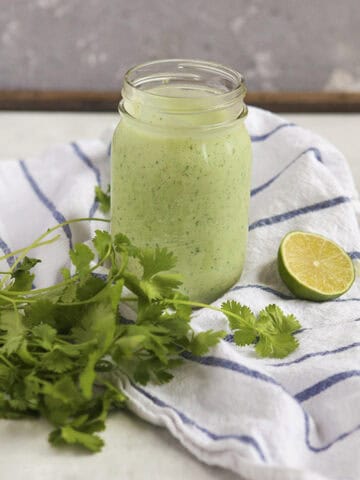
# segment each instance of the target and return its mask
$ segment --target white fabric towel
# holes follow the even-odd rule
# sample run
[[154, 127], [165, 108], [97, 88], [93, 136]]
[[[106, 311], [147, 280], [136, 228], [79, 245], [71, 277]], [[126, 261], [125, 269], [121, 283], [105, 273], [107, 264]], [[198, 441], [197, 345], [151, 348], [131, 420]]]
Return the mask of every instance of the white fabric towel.
[[[190, 359], [175, 372], [175, 379], [167, 385], [141, 388], [124, 381], [123, 385], [134, 412], [150, 422], [165, 426], [194, 455], [208, 464], [222, 466], [239, 474], [239, 478], [254, 480], [289, 480], [318, 479], [359, 480], [360, 474], [360, 286], [358, 278], [349, 292], [337, 300], [320, 304], [294, 299], [277, 274], [276, 255], [280, 239], [288, 232], [296, 229], [320, 233], [341, 244], [357, 263], [360, 256], [359, 207], [356, 189], [344, 157], [327, 141], [271, 113], [250, 107], [247, 125], [253, 144], [253, 173], [247, 260], [241, 280], [215, 304], [234, 298], [257, 312], [269, 303], [276, 303], [285, 311], [296, 315], [304, 327], [297, 335], [301, 345], [288, 359], [257, 359], [251, 348], [238, 348], [229, 337], [202, 360]], [[47, 151], [41, 157], [0, 163], [0, 249], [6, 253], [26, 245], [50, 226], [67, 219], [99, 214], [93, 196], [95, 184], [105, 187], [109, 182], [109, 145], [103, 141], [93, 140], [58, 146]], [[75, 243], [88, 240], [99, 224], [76, 224], [63, 228], [61, 241], [31, 253], [44, 261], [37, 268], [37, 287], [57, 281], [59, 268], [68, 264], [68, 248]], [[193, 322], [197, 329], [224, 328], [226, 324], [222, 314], [207, 310], [195, 311]], [[89, 457], [89, 465], [102, 457]]]

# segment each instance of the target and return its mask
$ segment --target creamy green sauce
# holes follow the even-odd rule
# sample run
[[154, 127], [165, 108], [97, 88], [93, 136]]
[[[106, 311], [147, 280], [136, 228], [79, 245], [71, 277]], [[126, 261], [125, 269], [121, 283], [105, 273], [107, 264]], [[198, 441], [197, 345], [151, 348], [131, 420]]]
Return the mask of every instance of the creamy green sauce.
[[[112, 209], [111, 226], [112, 234], [119, 232], [125, 233], [134, 243], [142, 247], [165, 246], [175, 253], [178, 259], [176, 271], [182, 274], [184, 279], [183, 291], [195, 301], [212, 302], [238, 280], [243, 268], [247, 241], [251, 154], [250, 140], [242, 120], [238, 120], [231, 125], [210, 130], [194, 128], [173, 128], [166, 123], [161, 128], [142, 123], [125, 116], [118, 125], [114, 134], [112, 150]], [[147, 118], [147, 123], [162, 124], [159, 115], [154, 123]], [[188, 123], [193, 125], [194, 119], [192, 115]]]

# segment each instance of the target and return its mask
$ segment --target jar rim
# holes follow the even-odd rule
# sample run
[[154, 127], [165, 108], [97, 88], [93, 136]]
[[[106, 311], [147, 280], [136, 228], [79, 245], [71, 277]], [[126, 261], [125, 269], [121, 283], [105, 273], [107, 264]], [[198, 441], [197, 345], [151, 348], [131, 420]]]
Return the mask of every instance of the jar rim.
[[[122, 92], [122, 99], [119, 104], [120, 113], [138, 120], [151, 119], [150, 123], [159, 122], [163, 125], [185, 127], [191, 124], [195, 128], [212, 125], [228, 123], [246, 116], [247, 110], [244, 100], [246, 89], [244, 77], [234, 69], [212, 62], [201, 60], [173, 59], [166, 59], [147, 62], [133, 67], [126, 72]], [[189, 118], [196, 119], [195, 122]]]
[[[134, 66], [127, 70], [124, 76], [124, 89], [127, 85], [139, 91], [141, 86], [157, 78], [165, 83], [167, 79], [165, 76], [175, 78], [175, 74], [183, 73], [185, 75], [184, 69], [191, 68], [200, 72], [205, 72], [221, 76], [226, 83], [227, 80], [226, 86], [230, 86], [229, 81], [233, 81], [232, 86], [228, 91], [215, 91], [211, 92], [218, 98], [221, 97], [225, 98], [233, 95], [244, 97], [246, 93], [246, 88], [244, 76], [236, 70], [215, 62], [196, 59], [172, 58], [145, 62]], [[176, 72], [169, 72], [155, 73], [145, 76], [139, 76], [143, 70], [151, 69], [153, 67], [162, 67], [165, 66], [178, 68]], [[171, 95], [164, 95], [147, 90], [142, 90], [148, 95], [163, 98], [175, 98]], [[188, 80], [193, 80], [195, 84], [199, 79], [195, 73], [186, 75]]]

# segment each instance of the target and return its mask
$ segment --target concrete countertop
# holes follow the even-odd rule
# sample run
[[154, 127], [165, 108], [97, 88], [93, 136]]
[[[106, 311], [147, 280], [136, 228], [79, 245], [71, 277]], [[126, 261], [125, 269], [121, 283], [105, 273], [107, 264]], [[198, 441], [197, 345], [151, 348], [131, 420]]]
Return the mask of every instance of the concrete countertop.
[[[9, 441], [6, 450], [2, 452], [0, 465], [5, 476], [17, 480], [27, 477], [42, 480], [50, 477], [56, 480], [75, 478], [79, 480], [113, 480], [124, 477], [128, 480], [164, 480], [170, 478], [174, 480], [186, 479], [207, 480], [235, 480], [238, 476], [220, 469], [209, 467], [199, 462], [186, 451], [165, 429], [154, 427], [126, 412], [119, 412], [110, 419], [104, 436], [106, 441], [116, 435], [116, 444], [97, 457], [91, 475], [81, 476], [80, 464], [84, 461], [84, 457], [55, 452], [47, 445], [46, 437], [48, 429], [44, 421], [35, 423], [0, 421], [0, 436], [9, 435]], [[84, 113], [22, 113], [0, 112], [0, 160], [31, 156], [56, 143], [60, 143], [82, 138], [95, 138], [101, 136], [102, 132], [118, 121], [118, 114]], [[335, 115], [323, 114], [293, 114], [283, 116], [289, 120], [312, 130], [326, 138], [341, 150], [348, 160], [357, 186], [360, 190], [360, 114]], [[112, 455], [123, 457], [119, 467], [115, 469], [110, 466]], [[36, 457], [42, 459], [40, 464], [33, 461], [28, 453], [36, 449]]]

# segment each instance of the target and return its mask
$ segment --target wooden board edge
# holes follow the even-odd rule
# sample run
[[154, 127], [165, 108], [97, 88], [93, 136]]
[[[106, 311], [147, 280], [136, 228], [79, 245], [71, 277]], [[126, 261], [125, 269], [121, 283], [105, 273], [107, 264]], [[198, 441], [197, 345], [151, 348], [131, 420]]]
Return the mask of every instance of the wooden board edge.
[[[14, 90], [0, 90], [0, 110], [13, 111], [57, 111], [100, 112], [116, 112], [121, 92], [110, 91], [106, 92], [91, 91], [36, 91]], [[360, 92], [247, 92], [246, 101], [249, 105], [253, 105], [276, 112], [301, 113], [360, 113]]]

